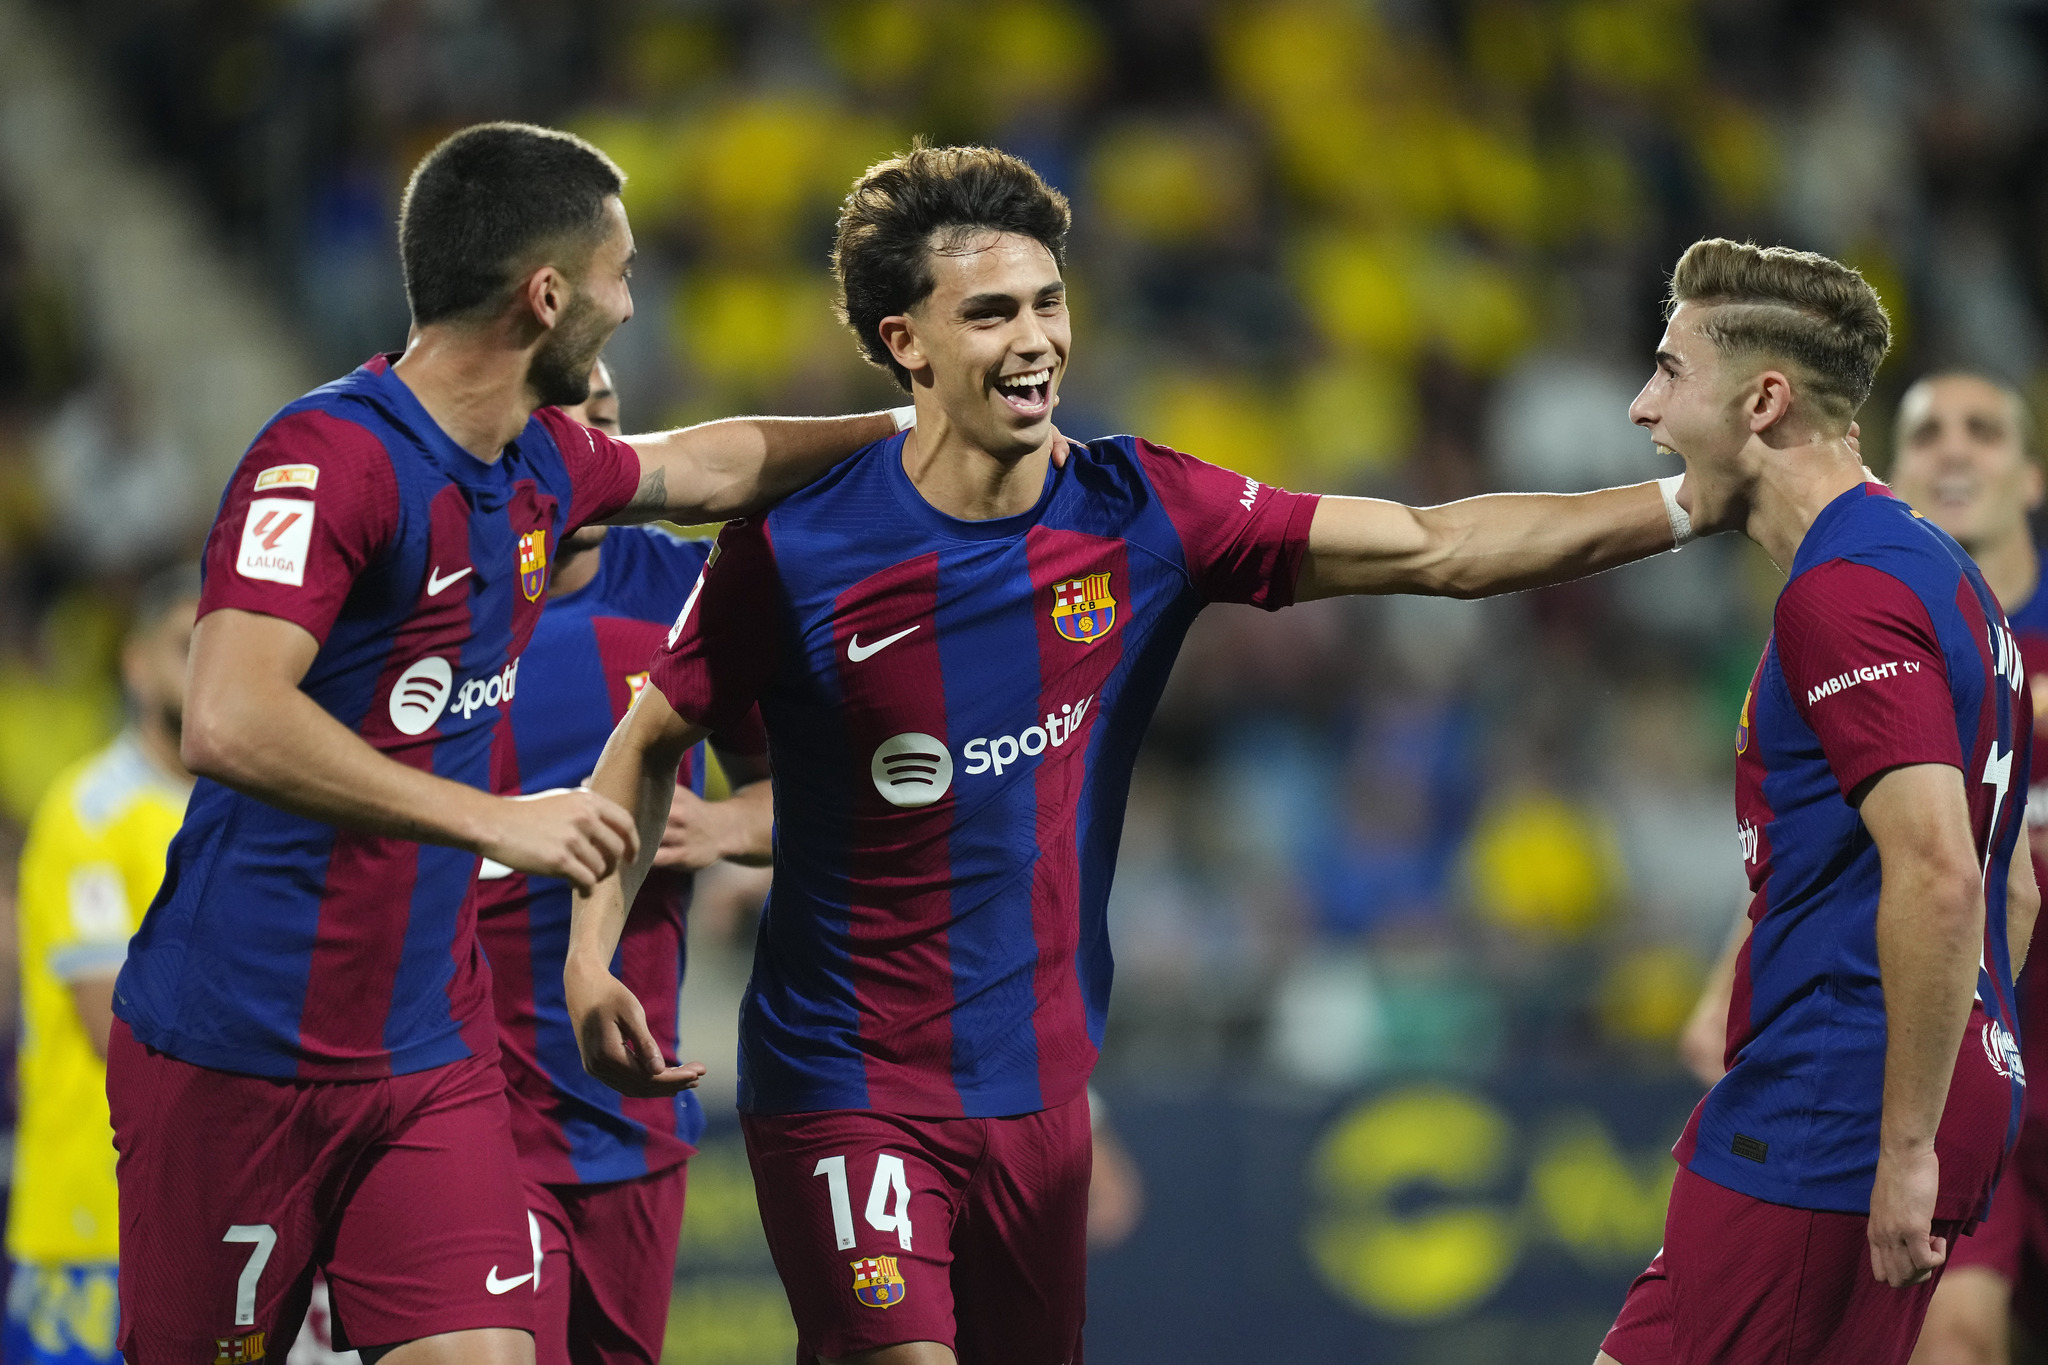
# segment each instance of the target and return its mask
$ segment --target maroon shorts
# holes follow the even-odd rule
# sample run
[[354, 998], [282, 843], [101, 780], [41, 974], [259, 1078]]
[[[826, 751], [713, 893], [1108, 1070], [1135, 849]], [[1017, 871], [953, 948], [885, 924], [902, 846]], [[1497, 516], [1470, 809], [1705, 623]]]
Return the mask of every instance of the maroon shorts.
[[[1753, 1199], [1679, 1168], [1668, 1208], [1664, 1247], [1634, 1283], [1601, 1349], [1623, 1365], [1904, 1365], [1910, 1357], [1940, 1272], [1923, 1284], [1896, 1290], [1873, 1278], [1864, 1215], [1798, 1209]], [[1932, 1230], [1953, 1245], [1960, 1223], [1937, 1220]]]
[[1092, 1153], [1086, 1094], [1055, 1108], [1011, 1118], [922, 1120], [857, 1109], [788, 1115], [741, 1115], [766, 1237], [797, 1323], [801, 1365], [911, 1341], [938, 1341], [976, 1365], [1074, 1365], [1082, 1360], [1087, 1205]]
[[1988, 1217], [1969, 1235], [1959, 1239], [1951, 1251], [1947, 1269], [1981, 1268], [1990, 1270], [2014, 1288], [2013, 1307], [2036, 1333], [2048, 1333], [2048, 1127], [2030, 1114], [1997, 1186]]
[[685, 1199], [687, 1163], [679, 1163], [639, 1179], [590, 1185], [526, 1183], [526, 1205], [538, 1224], [542, 1259], [538, 1280], [539, 1314], [535, 1335], [537, 1365], [655, 1365], [661, 1358], [674, 1282], [674, 1272]]
[[176, 1365], [282, 1356], [299, 1332], [316, 1267], [326, 1272], [338, 1344], [376, 1348], [461, 1329], [534, 1327], [536, 1247], [520, 1190], [501, 1073], [495, 1053], [400, 1077], [352, 1082], [279, 1081], [194, 1067], [139, 1043], [118, 1020], [110, 1037], [108, 1084], [120, 1197], [120, 1348], [130, 1365]]

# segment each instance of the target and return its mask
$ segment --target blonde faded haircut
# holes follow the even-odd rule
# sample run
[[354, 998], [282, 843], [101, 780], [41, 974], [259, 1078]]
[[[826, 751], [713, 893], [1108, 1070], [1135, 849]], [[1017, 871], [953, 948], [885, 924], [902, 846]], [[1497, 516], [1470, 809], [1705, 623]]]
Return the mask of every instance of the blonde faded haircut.
[[1824, 415], [1845, 425], [1868, 398], [1891, 339], [1889, 318], [1876, 293], [1857, 271], [1821, 254], [1718, 239], [1699, 240], [1682, 255], [1672, 276], [1667, 316], [1684, 302], [1712, 310], [1699, 330], [1722, 354], [1770, 358], [1791, 364]]

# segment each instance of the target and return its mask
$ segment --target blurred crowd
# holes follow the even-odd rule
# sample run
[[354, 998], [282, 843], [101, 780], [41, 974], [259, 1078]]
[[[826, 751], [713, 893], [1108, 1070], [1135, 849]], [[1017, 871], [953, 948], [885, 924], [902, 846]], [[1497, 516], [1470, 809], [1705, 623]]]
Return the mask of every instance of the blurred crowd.
[[[631, 430], [748, 410], [821, 413], [893, 401], [831, 316], [826, 256], [837, 201], [856, 171], [911, 139], [991, 141], [1024, 156], [1071, 197], [1075, 353], [1059, 423], [1076, 437], [1133, 430], [1277, 484], [1433, 502], [1491, 489], [1584, 488], [1674, 472], [1625, 417], [1658, 330], [1664, 272], [1694, 237], [1718, 234], [1825, 250], [1862, 268], [1890, 307], [1899, 341], [1863, 420], [1865, 449], [1881, 467], [1896, 394], [1931, 365], [1971, 364], [2032, 390], [2044, 370], [2048, 14], [2002, 0], [1272, 0], [842, 0], [72, 0], [44, 7], [87, 52], [140, 146], [185, 176], [236, 259], [261, 275], [329, 373], [405, 339], [392, 227], [405, 173], [442, 134], [470, 121], [511, 116], [572, 127], [618, 159], [639, 243], [635, 315], [610, 352]], [[1294, 1085], [1342, 1087], [1392, 1072], [1483, 1075], [1507, 1066], [1674, 1068], [1672, 1042], [1743, 889], [1730, 802], [1734, 725], [1779, 578], [1758, 552], [1731, 538], [1579, 585], [1492, 602], [1347, 601], [1264, 614], [1219, 607], [1196, 626], [1138, 770], [1112, 913], [1120, 970], [1105, 1067], [1160, 1078], [1228, 1065]], [[234, 451], [179, 451], [133, 420], [132, 377], [100, 365], [58, 262], [29, 260], [0, 217], [0, 856], [49, 775], [116, 725], [113, 649], [137, 574], [196, 545]]]

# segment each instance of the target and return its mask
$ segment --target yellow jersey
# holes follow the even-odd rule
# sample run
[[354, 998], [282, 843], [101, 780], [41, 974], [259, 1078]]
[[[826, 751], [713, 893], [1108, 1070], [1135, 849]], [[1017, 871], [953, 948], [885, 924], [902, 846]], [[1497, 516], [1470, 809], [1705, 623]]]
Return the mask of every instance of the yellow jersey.
[[130, 939], [163, 879], [168, 845], [182, 823], [189, 787], [157, 769], [132, 733], [123, 733], [108, 748], [66, 770], [45, 794], [30, 825], [22, 860], [19, 894], [22, 1029], [18, 1060], [18, 1111], [6, 1250], [19, 1262], [115, 1261], [118, 1253], [115, 1159], [105, 1090], [106, 1070], [78, 1015], [69, 983], [118, 971]]

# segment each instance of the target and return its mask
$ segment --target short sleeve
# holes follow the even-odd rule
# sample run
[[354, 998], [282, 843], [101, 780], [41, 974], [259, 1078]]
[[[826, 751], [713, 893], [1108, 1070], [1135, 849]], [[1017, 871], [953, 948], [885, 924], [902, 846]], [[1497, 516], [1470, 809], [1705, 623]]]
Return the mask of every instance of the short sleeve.
[[362, 427], [318, 410], [303, 410], [280, 417], [257, 438], [234, 473], [207, 541], [200, 615], [229, 607], [292, 621], [323, 642], [357, 578], [395, 534], [399, 513], [397, 481], [382, 443]]
[[1780, 663], [1793, 704], [1814, 731], [1845, 798], [1873, 776], [1897, 766], [1937, 762], [1962, 769], [1964, 762], [1945, 659], [1926, 606], [1903, 582], [1878, 568], [1836, 559], [1802, 573], [1783, 591], [1776, 610], [1775, 635]]
[[739, 731], [772, 677], [778, 662], [779, 586], [771, 545], [764, 526], [756, 519], [727, 524], [662, 649], [655, 656], [650, 679], [678, 714], [720, 736]]
[[635, 449], [604, 432], [574, 421], [557, 407], [538, 409], [536, 416], [555, 441], [569, 475], [572, 493], [567, 532], [608, 518], [629, 505], [637, 492], [641, 475], [641, 462]]
[[713, 742], [716, 747], [730, 753], [748, 757], [758, 757], [767, 753], [768, 746], [764, 723], [757, 707], [751, 709], [741, 719], [713, 736]]
[[1190, 575], [1198, 592], [1207, 601], [1245, 603], [1273, 611], [1291, 604], [1318, 496], [1290, 493], [1160, 445], [1137, 439], [1134, 446], [1142, 468], [1179, 535]]

